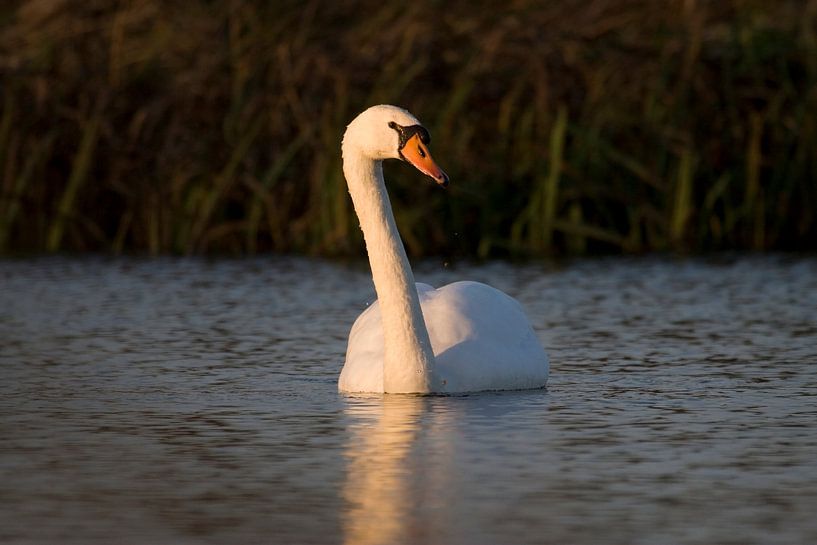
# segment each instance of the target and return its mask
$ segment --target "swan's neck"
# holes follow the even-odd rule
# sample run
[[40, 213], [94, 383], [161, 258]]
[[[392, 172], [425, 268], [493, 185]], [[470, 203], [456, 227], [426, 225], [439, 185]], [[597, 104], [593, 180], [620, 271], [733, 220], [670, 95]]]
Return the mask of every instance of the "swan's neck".
[[383, 178], [382, 162], [365, 156], [357, 150], [343, 147], [344, 172], [364, 237], [383, 322], [385, 357], [383, 374], [384, 380], [384, 391], [389, 393], [428, 392], [431, 388], [431, 375], [434, 358], [427, 329], [422, 314], [414, 278], [395, 221]]

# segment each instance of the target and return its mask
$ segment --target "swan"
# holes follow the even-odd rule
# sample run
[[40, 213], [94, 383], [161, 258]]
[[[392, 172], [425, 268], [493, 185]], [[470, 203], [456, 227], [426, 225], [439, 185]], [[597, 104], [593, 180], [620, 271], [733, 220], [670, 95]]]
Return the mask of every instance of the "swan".
[[350, 332], [345, 361], [338, 380], [339, 391], [349, 393], [445, 393], [537, 388], [546, 387], [550, 362], [519, 302], [498, 290], [480, 282], [460, 281], [435, 289], [415, 280], [394, 219], [383, 176], [382, 162], [387, 159], [398, 159], [409, 163], [445, 188], [450, 180], [434, 161], [429, 150], [430, 134], [412, 114], [397, 106], [379, 105], [365, 110], [348, 125], [342, 141], [343, 171], [364, 238], [377, 298], [356, 320]]

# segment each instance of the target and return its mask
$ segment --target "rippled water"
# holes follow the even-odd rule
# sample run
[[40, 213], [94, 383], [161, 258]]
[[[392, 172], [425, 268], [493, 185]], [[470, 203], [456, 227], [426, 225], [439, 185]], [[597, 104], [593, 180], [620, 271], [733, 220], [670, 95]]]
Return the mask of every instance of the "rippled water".
[[448, 268], [431, 261], [418, 267], [417, 280], [438, 284], [466, 278], [488, 282], [520, 299], [552, 358], [549, 390], [445, 397], [386, 396], [346, 397], [335, 391], [348, 329], [374, 293], [365, 266], [286, 258], [239, 260], [40, 259], [0, 261], [0, 543], [487, 543], [816, 543], [817, 529], [817, 258], [754, 257], [708, 260], [602, 259], [555, 266], [494, 264]]

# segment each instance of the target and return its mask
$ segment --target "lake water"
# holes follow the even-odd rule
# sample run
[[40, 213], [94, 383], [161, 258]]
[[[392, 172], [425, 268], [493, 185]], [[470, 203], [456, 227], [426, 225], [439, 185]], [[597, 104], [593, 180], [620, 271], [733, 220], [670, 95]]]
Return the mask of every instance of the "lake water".
[[448, 266], [432, 260], [417, 266], [416, 279], [436, 285], [467, 278], [487, 282], [520, 299], [552, 359], [548, 390], [451, 396], [343, 396], [336, 391], [348, 330], [374, 294], [366, 266], [297, 258], [235, 260], [51, 258], [0, 261], [0, 543], [183, 544], [242, 543], [595, 544], [817, 543], [817, 259], [809, 257], [725, 256], [710, 259], [614, 258], [558, 264]]

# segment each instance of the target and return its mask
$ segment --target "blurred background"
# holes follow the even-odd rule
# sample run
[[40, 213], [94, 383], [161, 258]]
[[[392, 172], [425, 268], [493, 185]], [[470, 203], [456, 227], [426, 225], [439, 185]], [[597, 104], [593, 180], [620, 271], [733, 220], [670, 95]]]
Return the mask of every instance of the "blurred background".
[[80, 252], [172, 254], [287, 252], [320, 255], [361, 255], [363, 244], [341, 171], [339, 145], [346, 123], [371, 104], [393, 103], [411, 110], [431, 130], [433, 155], [452, 178], [452, 186], [444, 192], [404, 164], [385, 166], [399, 227], [410, 254], [476, 258], [734, 250], [816, 250], [817, 239], [817, 0], [569, 0], [509, 3], [432, 1], [394, 2], [29, 0], [4, 2], [0, 8], [0, 253]]

